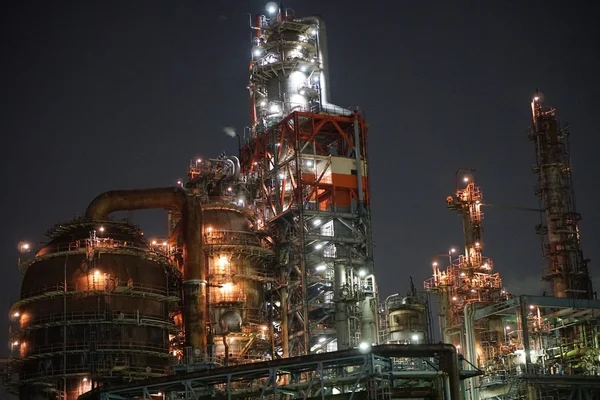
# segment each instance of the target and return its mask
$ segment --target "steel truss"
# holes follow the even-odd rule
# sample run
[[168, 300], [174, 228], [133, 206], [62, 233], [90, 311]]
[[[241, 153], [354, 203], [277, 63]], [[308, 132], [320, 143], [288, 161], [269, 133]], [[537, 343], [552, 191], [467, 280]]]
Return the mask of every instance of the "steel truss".
[[[332, 342], [337, 345], [328, 349], [343, 348], [358, 344], [357, 339], [339, 346], [335, 333], [334, 299], [350, 304], [350, 314], [356, 317], [361, 311], [352, 309], [362, 295], [358, 293], [351, 299], [334, 294], [333, 273], [335, 264], [343, 263], [346, 267], [344, 281], [350, 282], [360, 269], [372, 273], [372, 248], [370, 226], [366, 141], [366, 124], [358, 112], [348, 116], [299, 112], [294, 112], [272, 127], [251, 139], [242, 150], [242, 171], [248, 178], [249, 187], [254, 184], [255, 210], [262, 218], [277, 245], [278, 283], [273, 287], [275, 322], [280, 328], [276, 344], [283, 357], [326, 351]], [[360, 160], [359, 168], [355, 165], [341, 183], [335, 177], [335, 163]]]
[[[160, 394], [164, 399], [182, 399], [189, 400], [207, 397], [217, 397], [231, 399], [243, 396], [247, 398], [276, 398], [283, 395], [291, 399], [303, 399], [319, 397], [324, 399], [339, 393], [349, 399], [390, 399], [398, 395], [428, 396], [441, 399], [458, 399], [459, 377], [456, 350], [450, 345], [385, 345], [374, 347], [368, 352], [350, 350], [235, 366], [175, 375], [122, 386], [100, 388], [81, 396], [80, 400], [154, 399]], [[417, 363], [421, 368], [414, 370], [402, 370], [401, 361], [405, 361], [406, 357], [419, 359]]]

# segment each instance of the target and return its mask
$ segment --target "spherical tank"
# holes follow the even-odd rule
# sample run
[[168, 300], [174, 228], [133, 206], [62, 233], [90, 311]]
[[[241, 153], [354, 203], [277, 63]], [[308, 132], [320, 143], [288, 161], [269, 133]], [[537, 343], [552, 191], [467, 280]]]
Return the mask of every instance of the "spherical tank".
[[169, 317], [170, 305], [179, 301], [178, 274], [166, 256], [151, 250], [135, 227], [126, 223], [106, 221], [99, 223], [88, 221], [77, 221], [56, 227], [51, 232], [51, 241], [22, 266], [27, 269], [22, 284], [21, 299], [11, 306], [11, 316], [19, 324], [10, 337], [14, 346], [18, 346], [16, 361], [18, 367], [21, 399], [33, 399], [42, 391], [47, 394], [49, 389], [59, 398], [66, 382], [67, 398], [71, 399], [91, 388], [93, 384], [163, 375], [168, 372], [169, 333], [174, 327]]
[[212, 332], [218, 336], [222, 336], [224, 340], [216, 340], [216, 355], [229, 356], [241, 358], [250, 356], [240, 353], [251, 336], [260, 331], [260, 327], [268, 321], [265, 306], [264, 284], [269, 280], [266, 267], [272, 252], [254, 230], [251, 222], [243, 209], [217, 203], [204, 204], [203, 218], [204, 222], [205, 246], [208, 261], [209, 305], [210, 303]]
[[423, 343], [427, 340], [427, 326], [425, 305], [417, 303], [412, 303], [405, 298], [402, 302], [396, 302], [390, 307], [388, 316], [389, 330], [390, 335], [389, 340], [393, 342], [412, 343], [414, 344]]

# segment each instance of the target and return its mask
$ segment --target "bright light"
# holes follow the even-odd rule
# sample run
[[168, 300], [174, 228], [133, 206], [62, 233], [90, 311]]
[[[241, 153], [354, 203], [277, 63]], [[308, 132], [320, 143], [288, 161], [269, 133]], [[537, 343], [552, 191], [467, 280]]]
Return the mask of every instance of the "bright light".
[[83, 379], [83, 382], [87, 382], [88, 380], [87, 376], [86, 378], [85, 376]]
[[362, 351], [367, 351], [369, 350], [371, 346], [366, 342], [361, 342], [359, 345], [359, 349]]
[[321, 337], [320, 339], [319, 337], [319, 342], [322, 343], [326, 341], [326, 338], [325, 337]]
[[453, 302], [454, 301], [457, 301], [457, 297], [452, 297]]
[[315, 245], [315, 249], [318, 250], [322, 249], [323, 248], [323, 244], [319, 243]]
[[307, 68], [305, 65], [302, 65], [300, 68], [301, 71], [304, 72], [308, 69]]
[[455, 248], [451, 248], [450, 251], [450, 253], [455, 253], [456, 251], [456, 249]]
[[313, 221], [313, 225], [316, 226], [320, 225], [322, 221], [320, 219], [316, 219], [314, 220]]
[[365, 277], [367, 273], [365, 269], [360, 269], [358, 272], [359, 277], [363, 278], [364, 277]]
[[275, 104], [274, 104], [272, 105], [271, 105], [270, 109], [271, 113], [277, 113], [281, 110], [280, 109], [279, 105]]
[[506, 326], [506, 330], [510, 330], [512, 328], [510, 326]]
[[306, 164], [307, 164], [308, 167], [313, 167], [314, 164], [312, 160], [307, 160]]
[[14, 341], [13, 344], [14, 346], [18, 346], [19, 344], [19, 342], [18, 341]]
[[23, 253], [28, 252], [31, 248], [30, 244], [26, 242], [20, 242], [18, 245], [18, 250]]
[[276, 12], [277, 12], [278, 8], [277, 4], [274, 2], [268, 2], [266, 6], [266, 11], [267, 9], [268, 13], [273, 14]]
[[411, 340], [414, 341], [418, 341], [418, 335], [414, 334], [416, 335], [412, 335]]
[[475, 242], [475, 246], [478, 247], [480, 246], [480, 243], [479, 242]]
[[539, 96], [536, 96], [532, 99], [537, 102], [537, 100], [538, 102], [540, 98], [539, 97]]
[[196, 163], [201, 163], [202, 161], [199, 157], [196, 161]]
[[182, 185], [182, 181], [180, 180], [178, 180], [177, 183], [178, 185]]
[[205, 229], [209, 232], [212, 232], [212, 228], [213, 227], [209, 226]]
[[162, 243], [162, 246], [167, 246], [168, 243], [165, 241]]
[[230, 188], [229, 186], [227, 189], [228, 192], [231, 192], [232, 190], [231, 186]]
[[464, 277], [466, 274], [463, 272], [461, 272], [460, 275], [462, 277]]
[[468, 182], [469, 180], [469, 178], [468, 177], [464, 177], [463, 180], [464, 182]]
[[244, 202], [242, 199], [239, 199], [238, 201], [238, 205], [243, 206]]
[[313, 29], [310, 31], [311, 35], [316, 35], [317, 31], [316, 29]]
[[485, 263], [481, 266], [486, 269], [490, 267], [489, 266], [487, 263]]
[[265, 331], [269, 328], [267, 326], [263, 325], [262, 327], [261, 325], [261, 330]]
[[279, 179], [283, 180], [285, 177], [286, 176], [282, 173], [279, 174]]
[[99, 276], [100, 275], [100, 271], [99, 270], [95, 270], [94, 272], [94, 276]]
[[264, 100], [260, 102], [259, 105], [263, 107], [266, 106], [266, 100], [265, 102]]
[[315, 267], [316, 272], [317, 271], [322, 271], [326, 270], [326, 265], [323, 263], [320, 264]]
[[221, 285], [221, 288], [224, 290], [231, 290], [233, 288], [233, 284], [229, 282], [227, 283], [225, 283]]
[[100, 226], [99, 230], [100, 232], [104, 232], [105, 228], [102, 226]]
[[533, 310], [535, 307], [534, 305], [530, 305], [529, 308]]
[[260, 49], [259, 49], [255, 49], [253, 52], [254, 56], [258, 57], [259, 55], [260, 57], [261, 51]]
[[20, 314], [19, 312], [15, 312], [13, 315], [13, 317], [17, 318], [21, 315]]
[[432, 265], [434, 267], [438, 266], [438, 263], [437, 262], [433, 262]]
[[157, 243], [157, 241], [156, 240], [152, 240], [151, 244], [154, 245], [158, 244]]

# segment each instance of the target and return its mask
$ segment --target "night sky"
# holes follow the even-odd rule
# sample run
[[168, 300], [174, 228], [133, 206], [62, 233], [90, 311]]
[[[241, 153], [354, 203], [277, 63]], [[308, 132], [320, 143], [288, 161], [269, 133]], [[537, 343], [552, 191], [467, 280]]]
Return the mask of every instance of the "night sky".
[[[390, 1], [289, 0], [285, 3], [300, 15], [321, 13], [328, 22], [332, 102], [346, 107], [361, 106], [370, 125], [369, 152], [376, 268], [382, 297], [407, 289], [410, 275], [420, 287], [431, 271], [432, 257], [462, 243], [460, 218], [445, 208], [445, 197], [453, 193], [456, 168], [476, 168], [476, 179], [488, 203], [537, 208], [532, 170], [534, 149], [526, 134], [530, 121], [529, 101], [537, 87], [545, 94], [546, 104], [556, 106], [562, 120], [571, 124], [574, 177], [584, 252], [592, 260], [591, 273], [600, 278], [600, 220], [598, 183], [600, 32], [597, 22], [599, 7], [592, 2], [514, 1], [448, 2]], [[20, 274], [16, 266], [18, 241], [44, 241], [44, 232], [54, 224], [81, 215], [94, 196], [106, 190], [174, 185], [178, 178], [184, 177], [189, 160], [198, 156], [215, 156], [224, 150], [235, 155], [238, 143], [223, 133], [223, 126], [235, 126], [240, 132], [249, 120], [247, 73], [250, 54], [249, 13], [263, 12], [266, 1], [151, 1], [20, 1], [4, 8], [1, 14], [1, 110], [3, 193], [1, 233], [0, 309], [5, 310], [19, 297]], [[533, 226], [540, 220], [536, 213], [489, 207], [485, 211], [484, 255], [491, 256], [511, 293], [540, 292], [541, 248]], [[166, 218], [161, 211], [135, 212], [134, 217], [148, 236], [165, 234]], [[0, 329], [0, 342], [6, 343], [6, 329]]]

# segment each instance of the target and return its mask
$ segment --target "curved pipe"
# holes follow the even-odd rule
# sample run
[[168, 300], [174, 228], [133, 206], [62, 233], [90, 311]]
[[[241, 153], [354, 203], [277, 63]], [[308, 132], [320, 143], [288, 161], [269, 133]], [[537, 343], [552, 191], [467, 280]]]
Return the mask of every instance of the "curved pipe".
[[184, 326], [187, 345], [204, 353], [206, 346], [206, 312], [207, 304], [206, 289], [207, 283], [206, 278], [207, 272], [204, 256], [202, 236], [203, 226], [202, 208], [199, 199], [179, 187], [166, 187], [135, 190], [118, 190], [105, 192], [97, 196], [89, 205], [84, 216], [92, 220], [106, 220], [111, 213], [118, 211], [150, 209], [157, 209], [178, 210], [182, 215], [181, 222], [181, 230], [183, 238], [183, 249], [184, 275], [183, 279], [184, 295]]

